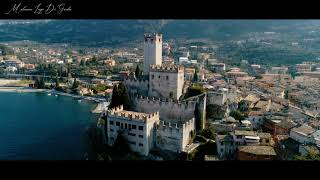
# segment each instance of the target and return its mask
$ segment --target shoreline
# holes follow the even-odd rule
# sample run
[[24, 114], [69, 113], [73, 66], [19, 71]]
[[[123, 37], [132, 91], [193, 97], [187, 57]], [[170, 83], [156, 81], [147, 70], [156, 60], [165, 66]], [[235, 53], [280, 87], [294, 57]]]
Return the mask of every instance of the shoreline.
[[16, 92], [23, 93], [38, 92], [47, 92], [51, 90], [45, 89], [34, 89], [26, 87], [20, 87], [16, 86], [18, 87], [10, 86], [0, 86], [0, 92]]
[[102, 98], [98, 98], [86, 96], [77, 95], [61, 92], [57, 91], [53, 89], [35, 89], [27, 87], [23, 87], [5, 86], [0, 86], [0, 93], [2, 92], [6, 92], [25, 93], [35, 93], [37, 92], [42, 93], [46, 93], [54, 95], [58, 95], [70, 97], [80, 100], [85, 100], [93, 102], [97, 104], [95, 108], [91, 110], [91, 113], [101, 113], [107, 108], [110, 103], [111, 102], [107, 102], [106, 99]]

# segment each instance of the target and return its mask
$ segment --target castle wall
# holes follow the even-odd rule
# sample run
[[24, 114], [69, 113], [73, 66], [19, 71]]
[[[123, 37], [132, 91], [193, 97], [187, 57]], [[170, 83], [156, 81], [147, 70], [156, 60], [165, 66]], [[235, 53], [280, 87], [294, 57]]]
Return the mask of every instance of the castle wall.
[[222, 92], [210, 92], [209, 90], [207, 99], [208, 105], [213, 104], [221, 106], [226, 102], [227, 98], [226, 93]]
[[194, 118], [191, 119], [182, 124], [171, 124], [170, 122], [160, 121], [160, 122], [157, 126], [157, 136], [156, 143], [157, 147], [164, 150], [168, 150], [174, 152], [179, 152], [184, 151], [185, 147], [189, 144], [191, 138], [190, 133], [192, 130], [194, 133], [195, 125]]
[[149, 87], [148, 89], [149, 85], [149, 81], [147, 80], [128, 79], [126, 79], [125, 81], [124, 79], [124, 84], [126, 85], [128, 90], [130, 94], [137, 94], [146, 95], [144, 96], [148, 95]]
[[194, 113], [196, 102], [179, 102], [181, 103], [171, 101], [167, 102], [166, 101], [152, 98], [144, 97], [136, 97], [134, 101], [135, 103], [135, 111], [149, 113], [159, 111], [160, 117], [160, 119], [169, 122], [174, 123], [179, 122], [183, 122], [190, 119], [194, 117]]

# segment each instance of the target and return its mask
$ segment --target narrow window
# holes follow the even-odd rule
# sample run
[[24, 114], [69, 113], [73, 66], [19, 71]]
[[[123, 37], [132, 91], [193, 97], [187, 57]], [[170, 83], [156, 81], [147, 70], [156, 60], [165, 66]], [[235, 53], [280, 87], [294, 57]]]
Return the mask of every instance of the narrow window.
[[139, 126], [139, 130], [143, 130], [143, 126]]
[[132, 129], [136, 129], [136, 125], [132, 125]]
[[120, 126], [120, 122], [116, 122], [116, 126]]
[[139, 135], [139, 138], [143, 138], [143, 135]]
[[140, 145], [138, 146], [143, 147], [143, 144], [141, 143], [138, 144]]
[[110, 121], [110, 125], [113, 125], [114, 123], [114, 121]]

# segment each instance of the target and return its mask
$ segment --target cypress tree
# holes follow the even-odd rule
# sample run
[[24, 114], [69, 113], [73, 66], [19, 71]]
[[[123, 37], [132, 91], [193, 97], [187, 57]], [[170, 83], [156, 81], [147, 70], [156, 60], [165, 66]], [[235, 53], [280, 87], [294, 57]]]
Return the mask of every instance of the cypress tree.
[[116, 85], [114, 85], [112, 94], [112, 98], [109, 106], [110, 109], [115, 107], [119, 105], [120, 104], [119, 102], [119, 98], [118, 94], [119, 94], [118, 90], [118, 86]]
[[75, 76], [74, 81], [72, 87], [72, 89], [74, 89], [78, 88], [78, 83], [76, 79], [76, 78]]
[[112, 98], [111, 102], [109, 106], [109, 108], [113, 108], [118, 106], [123, 105], [123, 108], [127, 110], [131, 109], [130, 108], [129, 98], [128, 91], [126, 87], [123, 83], [118, 84], [120, 85], [115, 85], [113, 89]]
[[140, 78], [142, 72], [141, 71], [138, 65], [137, 64], [135, 72], [135, 76], [138, 78]]
[[202, 123], [201, 114], [199, 106], [199, 103], [197, 103], [195, 109], [194, 113], [196, 128], [196, 130], [200, 131], [202, 128]]
[[198, 81], [198, 77], [197, 72], [196, 70], [193, 77], [193, 82], [197, 82]]

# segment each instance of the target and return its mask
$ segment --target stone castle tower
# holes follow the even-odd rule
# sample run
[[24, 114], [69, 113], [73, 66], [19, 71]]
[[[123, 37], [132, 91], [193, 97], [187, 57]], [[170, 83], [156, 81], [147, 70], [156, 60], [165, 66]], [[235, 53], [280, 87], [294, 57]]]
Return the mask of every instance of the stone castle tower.
[[149, 73], [150, 64], [151, 65], [162, 65], [162, 34], [158, 34], [154, 33], [153, 34], [147, 33], [144, 36], [144, 70], [143, 68], [144, 75], [148, 75]]

